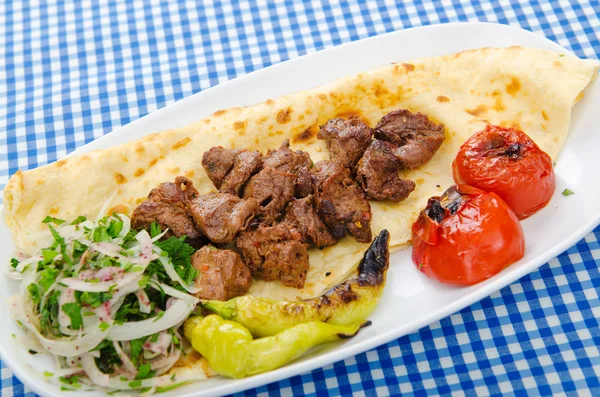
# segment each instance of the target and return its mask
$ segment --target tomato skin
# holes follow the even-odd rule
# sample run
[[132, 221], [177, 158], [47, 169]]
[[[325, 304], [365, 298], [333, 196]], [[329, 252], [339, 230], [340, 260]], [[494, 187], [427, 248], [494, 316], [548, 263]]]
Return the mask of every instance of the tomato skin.
[[466, 184], [490, 192], [494, 192], [506, 202], [520, 219], [525, 219], [547, 205], [555, 190], [555, 178], [552, 161], [549, 155], [541, 150], [526, 134], [517, 129], [488, 125], [485, 129], [471, 136], [461, 147], [452, 165], [454, 181], [458, 184]]
[[[444, 283], [466, 286], [476, 284], [493, 276], [509, 265], [523, 257], [525, 245], [523, 232], [519, 221], [507, 204], [494, 193], [486, 193], [478, 189], [463, 185], [449, 188], [442, 197], [434, 197], [429, 200], [428, 207], [421, 212], [417, 220], [412, 226], [413, 242], [412, 260], [420, 271], [429, 277]], [[437, 221], [431, 218], [432, 208], [437, 200], [443, 207], [446, 199], [446, 208], [443, 208], [443, 220]], [[452, 189], [458, 192], [458, 209], [453, 213], [452, 207], [457, 201], [452, 201]]]

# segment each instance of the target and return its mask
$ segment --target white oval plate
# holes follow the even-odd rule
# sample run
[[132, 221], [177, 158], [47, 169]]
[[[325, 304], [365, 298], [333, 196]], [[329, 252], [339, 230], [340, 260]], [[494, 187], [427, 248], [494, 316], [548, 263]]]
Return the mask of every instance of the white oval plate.
[[[171, 396], [223, 395], [255, 387], [303, 373], [365, 351], [412, 332], [478, 301], [532, 271], [573, 245], [600, 222], [600, 208], [595, 201], [600, 195], [600, 184], [596, 183], [600, 159], [596, 152], [600, 145], [600, 134], [595, 133], [600, 123], [600, 83], [596, 82], [586, 90], [585, 98], [574, 109], [571, 131], [556, 167], [557, 187], [554, 197], [547, 207], [523, 223], [527, 243], [525, 257], [496, 276], [475, 286], [464, 288], [448, 287], [432, 281], [420, 274], [410, 260], [410, 249], [393, 254], [386, 289], [376, 311], [371, 317], [373, 325], [365, 329], [356, 337], [342, 343], [323, 346], [312, 354], [278, 370], [240, 380], [212, 379], [166, 393]], [[456, 23], [403, 30], [331, 48], [266, 68], [194, 95], [144, 117], [104, 136], [72, 153], [79, 154], [133, 140], [153, 132], [180, 127], [209, 115], [219, 109], [249, 105], [282, 95], [314, 87], [338, 78], [393, 62], [446, 54], [474, 48], [518, 45], [548, 49], [560, 53], [569, 53], [566, 49], [536, 34], [508, 26], [483, 23]], [[10, 335], [19, 331], [9, 318], [7, 298], [16, 292], [16, 282], [0, 276], [0, 352], [3, 360], [23, 383], [44, 397], [65, 395], [56, 387], [46, 383], [34, 372], [52, 368], [49, 360], [27, 354]], [[9, 230], [2, 220], [0, 227], [0, 264], [7, 267], [13, 247]], [[560, 194], [568, 186], [576, 195], [565, 197]], [[91, 391], [88, 396], [102, 395]]]

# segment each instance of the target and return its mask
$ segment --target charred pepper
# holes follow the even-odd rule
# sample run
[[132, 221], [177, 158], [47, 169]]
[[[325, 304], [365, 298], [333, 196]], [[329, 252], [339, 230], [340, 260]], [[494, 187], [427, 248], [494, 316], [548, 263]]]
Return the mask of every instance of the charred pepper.
[[389, 234], [387, 230], [383, 230], [374, 240], [359, 263], [356, 275], [345, 282], [334, 287], [323, 295], [316, 298], [298, 301], [275, 300], [250, 296], [242, 296], [226, 301], [209, 300], [202, 303], [203, 307], [217, 314], [225, 319], [235, 321], [243, 325], [256, 337], [263, 337], [277, 334], [295, 325], [311, 321], [320, 321], [337, 325], [347, 325], [362, 322], [373, 312], [382, 293], [389, 264]]
[[240, 378], [273, 370], [299, 357], [311, 348], [319, 344], [340, 339], [354, 337], [363, 324], [346, 325], [334, 325], [321, 322], [308, 322], [294, 326], [280, 333], [269, 337], [254, 339], [249, 330], [242, 325], [233, 321], [225, 320], [213, 314], [206, 317], [196, 316], [190, 317], [184, 324], [184, 334], [197, 352], [207, 359], [212, 369], [220, 375], [235, 378]]

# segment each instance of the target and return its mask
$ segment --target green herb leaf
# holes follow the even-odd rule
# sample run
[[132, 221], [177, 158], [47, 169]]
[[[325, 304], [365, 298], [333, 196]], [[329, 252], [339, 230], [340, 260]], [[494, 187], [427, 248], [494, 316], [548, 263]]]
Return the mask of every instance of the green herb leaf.
[[20, 262], [15, 258], [11, 258], [10, 260], [10, 264], [13, 269], [16, 269]]
[[161, 313], [160, 311], [153, 322], [155, 322], [159, 320], [163, 317], [165, 312], [163, 311], [161, 311]]
[[107, 229], [107, 234], [111, 236], [112, 238], [116, 238], [119, 234], [123, 228], [123, 221], [118, 218], [117, 219], [119, 220], [116, 220], [112, 221], [110, 225]]
[[68, 315], [71, 320], [71, 329], [79, 329], [82, 327], [83, 323], [81, 312], [81, 304], [78, 302], [74, 302], [70, 303], [62, 304], [62, 310]]
[[172, 237], [164, 241], [159, 241], [155, 243], [159, 248], [168, 253], [171, 260], [176, 271], [187, 285], [191, 284], [197, 276], [198, 272], [191, 264], [191, 257], [195, 250], [191, 245], [185, 243], [185, 236], [180, 238]]
[[111, 299], [111, 295], [103, 292], [95, 293], [97, 292], [84, 292], [80, 295], [79, 299], [82, 304], [87, 305], [95, 309], [105, 302]]
[[155, 372], [151, 370], [151, 366], [150, 363], [143, 363], [138, 369], [138, 374], [137, 374], [135, 379], [145, 379], [150, 378], [154, 376]]
[[59, 273], [59, 270], [52, 268], [47, 268], [38, 273], [38, 281], [44, 290], [44, 291], [48, 291], [50, 287], [55, 281]]
[[92, 238], [94, 242], [103, 242], [111, 240], [111, 236], [110, 236], [107, 231], [107, 227], [100, 226], [95, 229], [93, 233]]
[[150, 236], [153, 238], [157, 236], [162, 232], [161, 227], [158, 223], [154, 222], [152, 222], [150, 226]]
[[143, 276], [138, 282], [138, 286], [141, 288], [145, 288], [147, 285], [150, 279], [150, 277], [148, 276]]
[[43, 256], [42, 264], [45, 265], [51, 262], [59, 253], [59, 252], [56, 251], [51, 249], [42, 249], [42, 258]]
[[569, 189], [564, 189], [562, 193], [563, 196], [569, 196], [575, 194], [574, 192]]
[[30, 295], [31, 299], [35, 306], [39, 306], [43, 293], [43, 292], [38, 284], [32, 283], [27, 286], [27, 289]]
[[142, 383], [141, 380], [136, 380], [129, 382], [129, 386], [132, 388], [138, 388], [140, 387]]
[[64, 238], [60, 236], [60, 234], [49, 224], [48, 223], [48, 228], [49, 228], [55, 240], [55, 245], [60, 246], [61, 251], [60, 251], [63, 256], [62, 260], [69, 265], [73, 266], [73, 263], [71, 259], [67, 254], [66, 249], [66, 244]]
[[81, 215], [76, 218], [76, 219], [71, 222], [71, 225], [77, 225], [87, 220], [88, 219], [84, 216]]
[[49, 223], [53, 223], [57, 225], [60, 225], [64, 223], [65, 221], [60, 219], [49, 216], [46, 216], [42, 222], [43, 223], [47, 224]]
[[130, 346], [131, 356], [134, 363], [136, 363], [142, 351], [143, 343], [144, 345], [144, 341], [141, 337], [141, 339], [137, 339], [133, 340], [130, 341]]
[[156, 393], [163, 393], [169, 391], [187, 384], [191, 382], [189, 381], [186, 381], [167, 386], [161, 387], [156, 387]]

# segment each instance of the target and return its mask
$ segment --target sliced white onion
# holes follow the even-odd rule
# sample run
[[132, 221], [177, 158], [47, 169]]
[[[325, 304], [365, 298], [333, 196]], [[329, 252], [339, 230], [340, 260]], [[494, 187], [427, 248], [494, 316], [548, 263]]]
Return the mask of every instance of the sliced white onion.
[[40, 256], [34, 256], [20, 262], [15, 269], [15, 270], [22, 273], [26, 266], [36, 264], [44, 258]]
[[131, 222], [129, 217], [123, 214], [117, 213], [116, 215], [120, 218], [123, 223], [123, 224], [122, 228], [117, 237], [116, 240], [117, 243], [121, 243], [126, 235], [128, 234], [131, 229]]
[[135, 381], [124, 381], [117, 377], [110, 377], [100, 371], [96, 365], [95, 360], [88, 354], [83, 354], [81, 362], [83, 368], [90, 379], [95, 383], [102, 386], [122, 390], [130, 390], [151, 387], [165, 387], [178, 384], [184, 382], [206, 379], [207, 375], [198, 371], [190, 371], [184, 374], [178, 374], [175, 379], [170, 375], [166, 375]]
[[106, 301], [95, 309], [93, 311], [96, 315], [100, 321], [108, 322], [112, 317], [112, 306], [110, 302], [111, 301]]
[[[102, 242], [96, 243], [86, 239], [81, 238], [80, 242], [86, 245], [92, 249], [100, 253], [110, 257], [116, 258], [122, 261], [133, 264], [138, 264], [145, 268], [152, 260], [157, 259], [157, 254], [152, 254], [149, 256], [145, 256], [141, 253], [140, 256], [130, 256], [122, 255], [120, 252], [124, 250], [121, 246], [115, 243], [111, 242]], [[135, 251], [137, 247], [132, 247], [134, 248], [128, 249], [131, 251]]]
[[160, 375], [167, 371], [176, 363], [179, 358], [181, 354], [181, 350], [177, 348], [173, 348], [172, 353], [168, 356], [164, 358], [158, 359], [151, 362], [151, 369], [155, 371], [156, 375]]
[[161, 238], [171, 229], [167, 228], [158, 235], [152, 238], [151, 240], [153, 243], [161, 239]]
[[167, 332], [162, 331], [159, 335], [156, 342], [144, 342], [143, 348], [151, 352], [158, 353], [161, 355], [167, 355], [167, 348], [171, 345], [172, 341], [172, 336]]
[[76, 301], [75, 296], [75, 290], [68, 288], [62, 291], [59, 298], [58, 305], [59, 303], [58, 320], [59, 324], [61, 333], [72, 336], [77, 335], [79, 331], [71, 329], [71, 320], [69, 316], [65, 313], [63, 309], [63, 305], [67, 303], [71, 303]]
[[152, 240], [150, 236], [146, 230], [142, 230], [136, 235], [136, 239], [140, 244], [140, 250], [141, 248], [142, 257], [146, 258], [148, 257], [152, 257], [156, 258], [156, 254], [153, 253], [153, 247]]
[[122, 268], [114, 266], [110, 266], [108, 267], [102, 268], [96, 272], [95, 278], [99, 280], [100, 282], [111, 281], [120, 276], [125, 272]]
[[116, 190], [104, 203], [99, 212], [96, 219], [96, 222], [100, 221], [106, 214], [108, 211], [109, 206], [112, 201], [113, 201], [117, 194]]
[[173, 297], [180, 299], [187, 300], [191, 302], [197, 303], [200, 301], [194, 296], [178, 290], [165, 284], [153, 280], [149, 284], [151, 287], [160, 291], [161, 290], [166, 294]]
[[90, 331], [74, 339], [69, 338], [51, 339], [47, 338], [39, 332], [39, 330], [35, 327], [24, 309], [24, 305], [20, 296], [16, 295], [9, 298], [9, 302], [12, 313], [16, 320], [20, 321], [24, 326], [36, 336], [42, 347], [52, 354], [69, 357], [77, 356], [83, 352], [87, 352], [97, 346], [105, 338], [111, 327], [112, 323], [112, 318], [106, 328], [95, 327], [91, 328]]
[[136, 296], [137, 296], [140, 309], [140, 312], [145, 314], [150, 313], [151, 309], [151, 305], [148, 296], [144, 290], [144, 289], [141, 288], [136, 291]]
[[37, 353], [47, 353], [38, 341], [28, 336], [32, 334], [28, 333], [25, 335], [20, 335], [16, 338], [20, 345], [29, 351], [30, 350], [34, 351]]
[[121, 277], [116, 277], [112, 281], [98, 282], [88, 282], [70, 277], [62, 279], [61, 283], [75, 290], [85, 292], [106, 292], [110, 289], [121, 288], [130, 283], [137, 283], [142, 277], [142, 272], [130, 272], [132, 273], [127, 273]]
[[128, 356], [124, 352], [121, 347], [119, 342], [117, 341], [113, 341], [113, 345], [117, 354], [119, 358], [122, 362], [125, 369], [128, 373], [128, 374], [132, 379], [135, 378], [138, 372], [136, 368]]
[[109, 387], [110, 375], [106, 374], [99, 370], [96, 364], [93, 356], [88, 353], [81, 354], [81, 363], [82, 367], [92, 382], [97, 385], [105, 387]]
[[9, 270], [4, 274], [8, 277], [7, 278], [14, 280], [20, 280], [22, 279], [22, 275], [20, 272], [11, 270]]
[[158, 258], [171, 280], [175, 281], [181, 285], [188, 292], [193, 294], [198, 292], [202, 289], [195, 286], [195, 283], [192, 283], [188, 286], [176, 271], [169, 257], [162, 255], [162, 250], [155, 246], [154, 249], [159, 255]]
[[82, 373], [84, 371], [82, 368], [78, 367], [74, 367], [70, 368], [60, 369], [53, 372], [53, 374], [55, 378], [62, 377], [68, 377]]
[[136, 339], [154, 334], [174, 326], [187, 318], [194, 308], [195, 304], [185, 300], [178, 300], [167, 310], [161, 318], [154, 317], [146, 320], [127, 322], [121, 325], [114, 325], [106, 339], [112, 340], [123, 341]]

